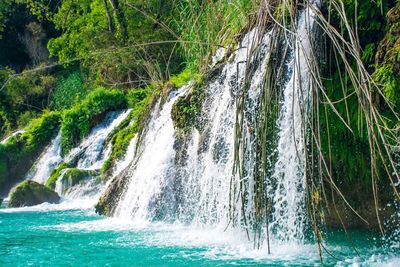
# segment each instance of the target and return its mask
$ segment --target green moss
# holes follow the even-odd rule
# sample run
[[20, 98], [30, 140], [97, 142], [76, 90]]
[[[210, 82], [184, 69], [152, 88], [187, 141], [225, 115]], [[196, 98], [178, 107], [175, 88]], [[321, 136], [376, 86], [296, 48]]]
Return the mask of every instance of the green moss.
[[68, 169], [63, 176], [62, 181], [63, 182], [67, 183], [71, 187], [82, 182], [85, 179], [96, 175], [96, 172], [84, 170], [76, 168], [70, 168], [72, 169]]
[[110, 158], [106, 160], [105, 160], [101, 168], [101, 174], [104, 175], [106, 174], [108, 170], [110, 170], [113, 164], [113, 162], [111, 158]]
[[13, 207], [30, 206], [39, 204], [44, 202], [57, 203], [59, 202], [60, 198], [55, 192], [47, 187], [36, 182], [30, 180], [26, 180], [18, 185], [16, 188], [14, 188], [10, 194], [10, 199], [8, 203], [8, 207]]
[[91, 128], [97, 123], [97, 119], [109, 111], [126, 108], [127, 102], [125, 97], [122, 91], [114, 90], [109, 90], [102, 88], [98, 88], [92, 92], [79, 104], [68, 110], [63, 113], [62, 119], [61, 132], [62, 136], [61, 141], [63, 155], [67, 153], [75, 146], [86, 136], [89, 134]]
[[198, 85], [194, 86], [191, 92], [185, 96], [179, 97], [177, 101], [174, 104], [172, 108], [171, 115], [175, 128], [180, 129], [186, 131], [195, 126], [199, 126], [198, 119], [200, 112], [201, 114], [202, 101], [204, 97], [204, 92], [201, 84], [196, 84]]

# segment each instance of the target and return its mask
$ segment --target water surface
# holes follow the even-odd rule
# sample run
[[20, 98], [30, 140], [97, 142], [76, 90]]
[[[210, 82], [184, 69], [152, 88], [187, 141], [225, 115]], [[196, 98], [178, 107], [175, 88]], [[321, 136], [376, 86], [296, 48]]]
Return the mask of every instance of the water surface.
[[[266, 249], [253, 249], [252, 244], [246, 241], [246, 236], [237, 230], [211, 229], [200, 229], [177, 224], [173, 225], [158, 223], [137, 225], [127, 221], [106, 218], [96, 215], [93, 209], [77, 203], [73, 205], [64, 203], [59, 205], [43, 204], [35, 207], [0, 210], [0, 266], [57, 266], [61, 265], [74, 266], [226, 266], [230, 265], [249, 266], [321, 266], [315, 244], [273, 244], [272, 254], [268, 255]], [[330, 241], [326, 247], [335, 254], [336, 260], [325, 253], [324, 261], [327, 266], [400, 266], [400, 258], [395, 256], [395, 251], [391, 251], [382, 245], [379, 237], [370, 233], [360, 232], [352, 232], [352, 238], [361, 256], [357, 256], [340, 230], [328, 235]]]

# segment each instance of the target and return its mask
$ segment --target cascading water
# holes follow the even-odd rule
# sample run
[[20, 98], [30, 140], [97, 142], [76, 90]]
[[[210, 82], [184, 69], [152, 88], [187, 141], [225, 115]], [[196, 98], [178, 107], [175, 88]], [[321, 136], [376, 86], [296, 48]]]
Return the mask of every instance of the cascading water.
[[174, 143], [174, 129], [171, 117], [171, 112], [174, 101], [184, 94], [188, 90], [189, 86], [181, 88], [178, 92], [172, 92], [165, 104], [161, 108], [161, 102], [159, 101], [153, 111], [145, 138], [143, 141], [144, 150], [139, 152], [140, 156], [139, 160], [133, 167], [130, 174], [131, 176], [128, 188], [125, 194], [126, 195], [117, 208], [116, 212], [117, 216], [128, 218], [134, 217], [138, 220], [146, 220], [155, 214], [151, 214], [156, 208], [152, 202], [157, 195], [160, 194], [164, 186], [171, 182], [168, 179], [174, 168], [173, 164], [175, 152], [173, 147]]
[[[170, 113], [174, 102], [189, 89], [185, 87], [173, 96], [161, 107], [159, 103], [152, 113], [151, 123], [145, 135], [141, 152], [129, 173], [129, 182], [114, 215], [139, 222], [157, 220], [178, 221], [195, 225], [219, 225], [225, 227], [234, 222], [250, 230], [255, 210], [253, 200], [256, 193], [254, 172], [257, 155], [254, 136], [259, 105], [259, 99], [265, 76], [273, 31], [263, 34], [261, 29], [255, 28], [245, 36], [236, 52], [232, 54], [216, 79], [204, 88], [205, 98], [202, 110], [202, 121], [204, 126], [201, 131], [194, 129], [189, 137], [185, 137], [186, 142], [183, 160], [177, 162], [178, 153], [174, 147], [174, 143], [183, 141], [177, 139]], [[308, 7], [299, 14], [297, 33], [291, 46], [290, 56], [287, 60], [286, 80], [283, 84], [282, 95], [279, 107], [279, 112], [276, 154], [277, 158], [267, 190], [273, 204], [270, 227], [274, 239], [285, 241], [302, 241], [305, 224], [305, 173], [304, 169], [305, 145], [305, 115], [310, 98], [309, 70], [307, 66], [312, 51], [310, 37], [314, 23], [314, 15]], [[245, 102], [245, 111], [242, 119], [245, 130], [242, 139], [248, 144], [244, 151], [238, 151], [244, 163], [244, 176], [240, 179], [233, 179], [235, 127], [239, 96], [243, 91], [246, 75], [250, 75]], [[251, 73], [245, 73], [249, 65], [256, 66]], [[239, 192], [244, 186], [247, 190], [245, 194]], [[244, 223], [241, 218], [245, 218], [248, 222]]]
[[[254, 64], [266, 53], [270, 40], [271, 32], [262, 36], [261, 29], [255, 28], [244, 37], [239, 49], [230, 57], [229, 63], [224, 66], [218, 78], [205, 88], [206, 95], [202, 113], [205, 126], [203, 131], [194, 130], [189, 138], [184, 163], [176, 163], [177, 152], [174, 148], [176, 137], [170, 113], [174, 102], [188, 90], [185, 86], [161, 108], [157, 106], [152, 115], [151, 124], [148, 128], [143, 144], [144, 151], [140, 154], [137, 162], [130, 172], [130, 180], [126, 192], [122, 198], [115, 213], [119, 217], [128, 218], [139, 222], [158, 219], [187, 222], [194, 224], [218, 224], [226, 226], [229, 222], [230, 188], [230, 178], [232, 174], [235, 119], [236, 108], [235, 99], [244, 82], [246, 67], [246, 61], [252, 48], [256, 47], [256, 43], [262, 43], [258, 50], [258, 56], [251, 59]], [[260, 92], [265, 65], [263, 60], [253, 77], [251, 86], [252, 96], [255, 100]], [[240, 214], [242, 209], [237, 209]]]
[[1, 140], [0, 144], [4, 144], [8, 142], [10, 139], [11, 138], [15, 136], [19, 135], [25, 132], [25, 130], [19, 130], [17, 131], [16, 131], [11, 134], [5, 138], [6, 139]]
[[312, 36], [312, 28], [314, 24], [314, 14], [310, 9], [306, 9], [299, 16], [297, 31], [298, 35], [295, 41], [293, 50], [288, 61], [288, 73], [291, 73], [283, 89], [283, 96], [280, 105], [280, 109], [278, 123], [277, 159], [271, 181], [269, 190], [272, 197], [273, 206], [272, 210], [273, 212], [270, 227], [275, 238], [284, 241], [302, 241], [304, 237], [303, 234], [307, 216], [305, 208], [305, 158], [307, 154], [305, 145], [306, 141], [307, 125], [307, 116], [312, 95], [310, 80], [310, 71], [308, 64], [312, 57], [311, 53], [312, 51], [310, 36]]
[[108, 136], [121, 122], [127, 118], [131, 111], [130, 109], [125, 111], [116, 111], [108, 113], [104, 121], [100, 124], [93, 128], [91, 132], [88, 137], [86, 137], [80, 145], [72, 150], [66, 157], [66, 161], [71, 161], [78, 157], [79, 159], [77, 164], [77, 168], [89, 170], [93, 170], [100, 169], [105, 159], [107, 159], [110, 152], [110, 147], [104, 148], [105, 142]]
[[[101, 124], [97, 125], [78, 147], [74, 148], [64, 159], [65, 162], [77, 161], [76, 168], [83, 170], [98, 172], [101, 168], [105, 160], [108, 158], [111, 151], [111, 146], [109, 145], [105, 147], [106, 140], [110, 133], [128, 117], [131, 111], [130, 109], [123, 111], [115, 111], [108, 113], [105, 119]], [[56, 183], [55, 191], [67, 198], [73, 199], [85, 196], [86, 197], [90, 197], [97, 198], [102, 191], [105, 184], [99, 184], [94, 178], [74, 186], [72, 188], [68, 180], [63, 179], [68, 170], [69, 169], [63, 169]]]
[[26, 178], [33, 180], [39, 183], [44, 184], [50, 175], [52, 170], [58, 166], [62, 162], [61, 149], [61, 131], [59, 131], [56, 137], [52, 141], [48, 148], [44, 151], [35, 164], [32, 169], [28, 174]]

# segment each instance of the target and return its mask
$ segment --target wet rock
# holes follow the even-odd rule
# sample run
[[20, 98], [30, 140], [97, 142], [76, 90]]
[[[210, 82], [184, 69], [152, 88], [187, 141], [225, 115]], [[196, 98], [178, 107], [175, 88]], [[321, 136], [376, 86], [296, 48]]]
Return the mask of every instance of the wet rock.
[[123, 170], [120, 174], [115, 177], [104, 194], [100, 198], [98, 202], [95, 207], [96, 213], [102, 215], [111, 216], [114, 212], [118, 205], [119, 200], [124, 190], [126, 182], [128, 178], [128, 171], [132, 163], [128, 167]]

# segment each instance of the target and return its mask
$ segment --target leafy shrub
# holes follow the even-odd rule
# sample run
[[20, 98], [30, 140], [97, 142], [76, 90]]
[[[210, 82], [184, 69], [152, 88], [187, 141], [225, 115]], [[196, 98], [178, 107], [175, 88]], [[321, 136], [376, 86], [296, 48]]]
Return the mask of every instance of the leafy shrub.
[[19, 116], [17, 120], [17, 124], [18, 128], [23, 128], [27, 126], [32, 120], [38, 117], [38, 113], [34, 111], [26, 111], [19, 115]]
[[67, 78], [61, 80], [58, 84], [53, 95], [53, 101], [51, 105], [55, 110], [63, 110], [71, 107], [77, 103], [80, 100], [85, 97], [87, 93], [85, 89], [84, 90], [84, 85], [79, 72], [72, 72]]
[[28, 109], [32, 107], [36, 108], [44, 108], [48, 106], [49, 95], [56, 85], [57, 79], [53, 76], [44, 73], [38, 72], [32, 72], [26, 71], [18, 75], [20, 76], [11, 77], [8, 82], [4, 88], [5, 93], [11, 104], [16, 111], [22, 111]]
[[0, 138], [1, 140], [3, 136], [10, 132], [11, 132], [12, 127], [12, 123], [9, 116], [9, 113], [6, 112], [0, 109]]

